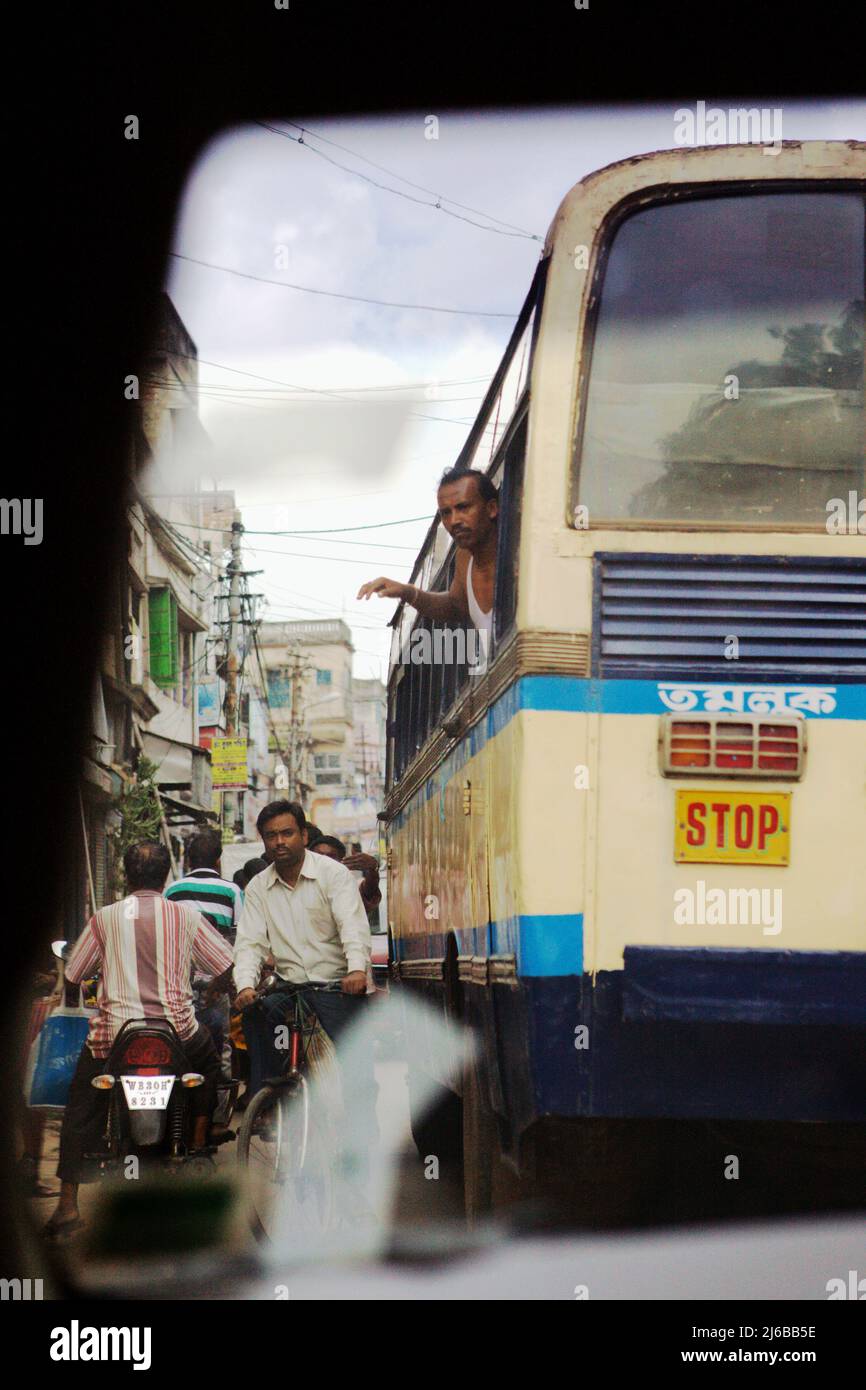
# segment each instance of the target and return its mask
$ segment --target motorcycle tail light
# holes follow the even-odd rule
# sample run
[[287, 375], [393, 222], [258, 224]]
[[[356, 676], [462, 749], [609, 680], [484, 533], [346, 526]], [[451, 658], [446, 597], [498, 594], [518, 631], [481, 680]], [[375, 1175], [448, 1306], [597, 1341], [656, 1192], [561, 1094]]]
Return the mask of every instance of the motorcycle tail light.
[[106, 1090], [111, 1089], [115, 1083], [115, 1077], [107, 1073], [99, 1075], [91, 1079], [91, 1084], [95, 1089]]
[[139, 1066], [158, 1066], [168, 1064], [172, 1061], [172, 1051], [170, 1045], [165, 1039], [157, 1037], [143, 1037], [132, 1040], [123, 1052], [123, 1060], [126, 1065]]
[[181, 1080], [183, 1086], [190, 1088], [196, 1087], [204, 1083], [204, 1077], [201, 1073], [187, 1072], [182, 1075]]

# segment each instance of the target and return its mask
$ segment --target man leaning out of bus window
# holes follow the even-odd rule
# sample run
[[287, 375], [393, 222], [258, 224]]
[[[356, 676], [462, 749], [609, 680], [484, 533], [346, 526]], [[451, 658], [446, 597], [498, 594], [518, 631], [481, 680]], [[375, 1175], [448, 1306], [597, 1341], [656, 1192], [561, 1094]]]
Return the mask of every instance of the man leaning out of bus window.
[[413, 585], [380, 577], [361, 585], [357, 598], [369, 598], [372, 594], [407, 602], [424, 617], [443, 623], [472, 624], [480, 634], [481, 664], [485, 664], [491, 636], [498, 533], [498, 491], [485, 473], [474, 469], [463, 470], [452, 468], [442, 474], [437, 493], [438, 516], [457, 547], [454, 575], [449, 589], [443, 592], [424, 591]]

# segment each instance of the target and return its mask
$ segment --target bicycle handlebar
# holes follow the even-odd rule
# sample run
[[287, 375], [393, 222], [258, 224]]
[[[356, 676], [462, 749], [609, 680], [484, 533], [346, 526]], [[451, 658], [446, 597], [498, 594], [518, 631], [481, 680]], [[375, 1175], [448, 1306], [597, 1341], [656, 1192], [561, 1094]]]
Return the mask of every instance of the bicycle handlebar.
[[311, 982], [297, 983], [282, 982], [261, 994], [241, 1011], [242, 1015], [253, 1009], [261, 1009], [263, 1002], [269, 995], [276, 993], [298, 994], [308, 990], [320, 992], [342, 992], [341, 980], [322, 983]]

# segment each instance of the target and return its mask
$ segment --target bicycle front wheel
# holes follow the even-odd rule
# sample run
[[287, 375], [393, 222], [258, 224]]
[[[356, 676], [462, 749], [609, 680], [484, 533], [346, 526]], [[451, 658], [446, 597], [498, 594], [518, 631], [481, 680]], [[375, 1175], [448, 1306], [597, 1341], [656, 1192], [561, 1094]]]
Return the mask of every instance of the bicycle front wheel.
[[335, 1191], [332, 1154], [323, 1142], [311, 1110], [309, 1090], [303, 1076], [283, 1087], [264, 1087], [254, 1096], [244, 1114], [237, 1141], [237, 1158], [245, 1176], [246, 1196], [250, 1225], [257, 1239], [266, 1242], [278, 1237], [294, 1240], [330, 1229], [335, 1221]]

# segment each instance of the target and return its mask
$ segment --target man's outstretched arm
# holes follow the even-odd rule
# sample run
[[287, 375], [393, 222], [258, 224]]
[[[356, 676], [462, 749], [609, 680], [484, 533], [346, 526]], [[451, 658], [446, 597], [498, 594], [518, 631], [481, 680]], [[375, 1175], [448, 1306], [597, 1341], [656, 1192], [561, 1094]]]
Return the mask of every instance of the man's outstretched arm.
[[468, 561], [463, 551], [458, 551], [454, 576], [450, 588], [443, 592], [426, 591], [414, 585], [380, 577], [361, 586], [357, 598], [368, 598], [373, 594], [386, 598], [396, 599], [409, 603], [423, 616], [439, 622], [465, 622], [469, 617], [466, 599], [465, 575]]

